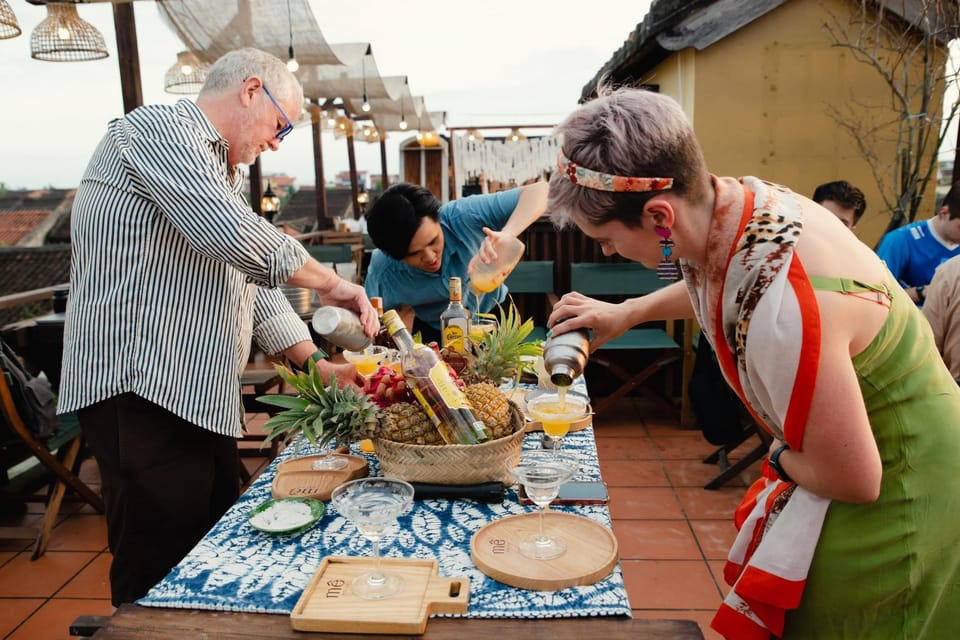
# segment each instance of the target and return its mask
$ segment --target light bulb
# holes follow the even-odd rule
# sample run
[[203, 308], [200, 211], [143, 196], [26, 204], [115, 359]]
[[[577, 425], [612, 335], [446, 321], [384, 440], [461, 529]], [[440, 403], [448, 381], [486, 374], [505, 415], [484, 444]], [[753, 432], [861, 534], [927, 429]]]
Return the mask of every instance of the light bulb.
[[65, 27], [61, 26], [57, 28], [57, 34], [59, 39], [65, 41], [71, 39], [71, 32]]
[[399, 128], [402, 130], [406, 130], [408, 126], [407, 122], [405, 120], [401, 120], [399, 123]]
[[181, 67], [181, 73], [184, 75], [188, 76], [192, 74], [193, 74], [194, 70], [192, 66], [188, 64], [186, 64]]
[[299, 68], [299, 64], [295, 57], [291, 57], [288, 61], [286, 65], [290, 72], [296, 72]]
[[361, 106], [361, 110], [364, 112], [368, 112], [371, 110], [371, 106], [368, 101], [367, 96], [364, 92], [363, 97], [363, 102]]

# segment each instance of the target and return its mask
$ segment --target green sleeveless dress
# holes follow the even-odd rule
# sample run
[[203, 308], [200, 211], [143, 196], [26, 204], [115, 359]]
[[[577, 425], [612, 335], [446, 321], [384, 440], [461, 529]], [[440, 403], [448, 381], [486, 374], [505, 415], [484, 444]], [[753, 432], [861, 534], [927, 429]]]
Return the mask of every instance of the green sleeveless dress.
[[883, 292], [892, 302], [887, 321], [869, 347], [853, 359], [882, 462], [883, 474], [879, 500], [870, 504], [831, 502], [798, 611], [787, 612], [784, 638], [890, 640], [951, 639], [960, 637], [960, 490], [960, 390], [941, 361], [925, 318], [899, 287], [887, 295], [886, 289], [842, 279], [811, 278], [814, 288], [848, 293]]

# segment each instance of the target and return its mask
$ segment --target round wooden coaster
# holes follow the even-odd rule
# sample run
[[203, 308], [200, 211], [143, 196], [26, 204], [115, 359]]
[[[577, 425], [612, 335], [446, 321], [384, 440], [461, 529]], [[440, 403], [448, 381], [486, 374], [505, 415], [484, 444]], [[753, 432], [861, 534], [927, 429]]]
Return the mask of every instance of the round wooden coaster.
[[538, 532], [538, 513], [531, 513], [506, 517], [486, 525], [476, 532], [471, 541], [471, 558], [481, 571], [495, 580], [518, 588], [549, 591], [592, 584], [607, 576], [616, 564], [618, 557], [618, 543], [612, 531], [588, 518], [571, 514], [549, 511], [545, 513], [544, 528], [546, 534], [563, 538], [567, 546], [566, 552], [557, 558], [549, 560], [537, 560], [524, 557], [519, 550], [519, 542], [529, 534]]

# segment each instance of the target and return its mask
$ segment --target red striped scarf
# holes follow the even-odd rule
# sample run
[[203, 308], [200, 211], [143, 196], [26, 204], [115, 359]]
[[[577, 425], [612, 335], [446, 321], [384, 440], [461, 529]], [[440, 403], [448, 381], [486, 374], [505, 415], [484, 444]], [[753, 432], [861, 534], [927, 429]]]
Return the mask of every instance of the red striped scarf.
[[[685, 275], [699, 322], [711, 340], [725, 376], [760, 425], [795, 449], [800, 451], [819, 364], [820, 322], [816, 297], [794, 248], [804, 225], [796, 195], [782, 187], [748, 177], [741, 180], [713, 178], [717, 197], [709, 235], [711, 242], [707, 265], [684, 264]], [[735, 514], [738, 535], [729, 553], [723, 576], [732, 587], [711, 625], [726, 638], [741, 640], [768, 640], [772, 634], [782, 636], [786, 610], [798, 607], [829, 501], [779, 479], [765, 462], [761, 477], [748, 491]]]

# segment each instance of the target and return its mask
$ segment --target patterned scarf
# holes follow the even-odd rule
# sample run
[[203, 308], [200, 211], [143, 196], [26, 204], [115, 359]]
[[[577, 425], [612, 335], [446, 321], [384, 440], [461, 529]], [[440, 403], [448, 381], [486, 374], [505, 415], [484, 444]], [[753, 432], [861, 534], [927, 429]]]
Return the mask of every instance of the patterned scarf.
[[[796, 450], [800, 450], [819, 364], [820, 322], [816, 297], [795, 250], [803, 225], [799, 202], [790, 190], [748, 176], [740, 181], [730, 178], [714, 178], [716, 202], [709, 235], [708, 261], [704, 266], [680, 261], [698, 320], [715, 349], [725, 376], [760, 425]], [[728, 555], [723, 577], [732, 587], [711, 624], [726, 638], [768, 640], [771, 634], [782, 636], [786, 610], [798, 607], [829, 502], [793, 484], [782, 482], [765, 462], [760, 479], [749, 488], [734, 517], [739, 532]]]

